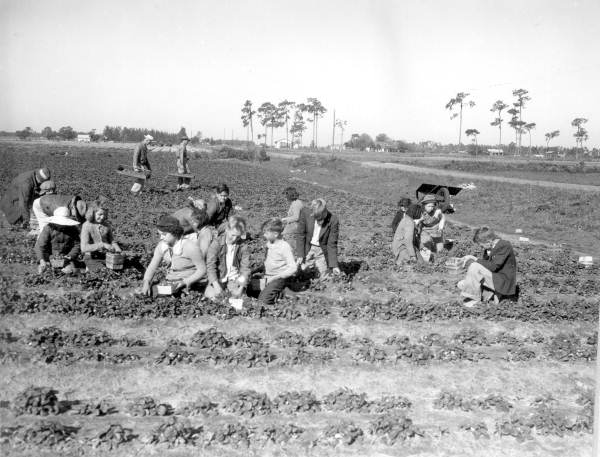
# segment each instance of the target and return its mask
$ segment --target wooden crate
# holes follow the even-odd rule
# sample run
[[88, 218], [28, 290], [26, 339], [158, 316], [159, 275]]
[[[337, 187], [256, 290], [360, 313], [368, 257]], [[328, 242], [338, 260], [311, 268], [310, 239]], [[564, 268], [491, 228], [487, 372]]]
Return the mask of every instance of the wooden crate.
[[144, 180], [149, 179], [148, 178], [145, 173], [132, 171], [126, 170], [117, 170], [117, 174], [137, 179], [142, 179]]
[[173, 285], [169, 284], [165, 285], [154, 285], [152, 288], [152, 296], [156, 297], [157, 296], [168, 296], [173, 294]]
[[123, 254], [119, 253], [107, 253], [106, 256], [106, 267], [113, 270], [122, 270], [123, 268], [124, 262], [124, 258]]

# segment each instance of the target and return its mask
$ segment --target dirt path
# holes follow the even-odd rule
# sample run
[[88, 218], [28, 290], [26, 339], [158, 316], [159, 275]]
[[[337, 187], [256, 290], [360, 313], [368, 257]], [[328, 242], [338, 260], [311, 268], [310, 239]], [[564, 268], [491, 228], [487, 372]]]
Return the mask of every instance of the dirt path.
[[531, 185], [577, 191], [600, 192], [600, 186], [564, 183], [553, 182], [549, 181], [531, 180], [499, 176], [483, 175], [458, 171], [424, 167], [420, 167], [396, 163], [382, 162], [357, 162], [364, 166], [375, 168], [393, 169], [417, 173], [421, 173], [460, 178], [467, 180], [484, 180], [517, 184], [524, 185]]

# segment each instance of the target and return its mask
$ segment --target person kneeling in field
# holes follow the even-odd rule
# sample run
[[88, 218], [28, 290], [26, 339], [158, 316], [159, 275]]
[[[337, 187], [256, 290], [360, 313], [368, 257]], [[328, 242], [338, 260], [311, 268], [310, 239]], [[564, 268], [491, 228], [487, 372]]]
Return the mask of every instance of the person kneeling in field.
[[86, 221], [83, 225], [81, 231], [81, 251], [83, 252], [86, 263], [94, 263], [87, 260], [99, 259], [101, 260], [106, 258], [106, 252], [121, 252], [121, 248], [113, 237], [112, 227], [108, 220], [108, 210], [99, 204], [94, 204], [88, 210], [86, 214]]
[[214, 298], [223, 294], [224, 289], [228, 290], [233, 298], [238, 299], [243, 295], [249, 280], [251, 271], [249, 249], [244, 241], [246, 229], [246, 223], [243, 218], [236, 216], [231, 216], [225, 224], [225, 232], [212, 241], [209, 247], [207, 257], [207, 271], [209, 284], [206, 289], [205, 294], [206, 298]]
[[421, 212], [421, 206], [417, 204], [411, 204], [407, 209], [397, 226], [394, 235], [392, 243], [392, 251], [395, 258], [396, 264], [400, 265], [406, 262], [423, 262], [418, 246], [418, 242], [416, 234], [415, 220], [419, 219]]
[[194, 232], [193, 223], [192, 225], [193, 216], [203, 210], [206, 214], [206, 206], [203, 200], [199, 200], [187, 199], [186, 206], [170, 214], [178, 220], [180, 224], [184, 231], [184, 235], [190, 234]]
[[155, 249], [153, 257], [146, 270], [143, 280], [142, 294], [151, 295], [154, 276], [162, 261], [170, 265], [165, 279], [172, 284], [172, 292], [176, 293], [186, 288], [191, 288], [201, 282], [206, 277], [206, 266], [201, 252], [195, 240], [184, 237], [182, 228], [176, 218], [166, 215], [160, 218], [157, 224], [160, 241]]
[[337, 217], [327, 210], [325, 200], [321, 199], [317, 199], [312, 201], [309, 208], [303, 208], [299, 220], [298, 232], [299, 234], [297, 250], [301, 253], [303, 262], [302, 269], [316, 267], [320, 276], [325, 276], [329, 274], [330, 269], [336, 274], [340, 274], [340, 270], [338, 265], [337, 250], [339, 227], [339, 222]]
[[[53, 194], [47, 194], [39, 198], [39, 206], [41, 209], [42, 213], [48, 217], [52, 215], [57, 208], [62, 207], [68, 207], [70, 217], [78, 221], [80, 224], [84, 222], [87, 211], [87, 203], [77, 195], [64, 195], [51, 193]], [[44, 223], [43, 220], [39, 222], [40, 228], [42, 231]]]
[[278, 218], [273, 218], [263, 224], [262, 231], [266, 241], [267, 253], [264, 263], [265, 273], [264, 279], [265, 283], [264, 287], [260, 293], [258, 300], [263, 303], [268, 305], [273, 304], [278, 300], [287, 284], [288, 279], [295, 275], [298, 267], [291, 247], [287, 242], [282, 239], [283, 228], [283, 222]]
[[54, 212], [47, 222], [35, 244], [35, 252], [39, 262], [38, 273], [41, 274], [51, 263], [51, 255], [53, 260], [63, 267], [62, 272], [66, 274], [70, 274], [75, 272], [77, 258], [80, 253], [79, 222], [71, 218], [69, 211], [66, 207], [59, 207]]
[[467, 255], [462, 258], [463, 265], [470, 262], [465, 278], [456, 285], [461, 291], [461, 296], [465, 297], [464, 305], [470, 308], [482, 302], [486, 302], [493, 298], [496, 304], [501, 296], [514, 296], [516, 292], [516, 275], [517, 271], [516, 260], [512, 245], [508, 241], [500, 239], [489, 227], [483, 227], [476, 230], [473, 240], [485, 249], [483, 258], [479, 259], [472, 255]]
[[408, 208], [412, 202], [410, 198], [404, 197], [399, 200], [398, 205], [398, 210], [396, 213], [392, 222], [392, 235], [393, 237], [399, 224], [403, 218]]

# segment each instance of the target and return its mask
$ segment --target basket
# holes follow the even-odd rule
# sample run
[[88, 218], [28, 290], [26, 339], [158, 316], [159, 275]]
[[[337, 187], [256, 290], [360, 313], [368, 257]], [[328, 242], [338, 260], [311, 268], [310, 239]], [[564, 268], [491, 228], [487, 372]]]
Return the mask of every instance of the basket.
[[579, 265], [588, 268], [593, 266], [593, 257], [591, 256], [580, 256], [578, 262]]
[[168, 296], [173, 294], [173, 286], [172, 284], [169, 284], [165, 285], [154, 285], [152, 288], [152, 294], [154, 297], [159, 296]]
[[53, 268], [63, 268], [66, 266], [66, 262], [64, 258], [52, 258], [51, 257], [50, 262]]
[[462, 269], [462, 259], [458, 257], [451, 257], [445, 262], [445, 266], [448, 273], [456, 275], [460, 274]]
[[122, 270], [123, 268], [124, 262], [124, 258], [123, 254], [119, 253], [107, 253], [106, 256], [106, 267], [113, 270]]

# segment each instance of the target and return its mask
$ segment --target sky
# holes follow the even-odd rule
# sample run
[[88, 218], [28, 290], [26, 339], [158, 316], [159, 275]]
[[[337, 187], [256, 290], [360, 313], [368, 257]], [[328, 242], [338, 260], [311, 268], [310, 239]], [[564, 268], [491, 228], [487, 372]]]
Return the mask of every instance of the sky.
[[[600, 0], [315, 0], [296, 1], [278, 0], [244, 1], [156, 0], [0, 0], [0, 130], [16, 130], [29, 126], [38, 131], [48, 125], [56, 130], [68, 124], [78, 131], [101, 130], [107, 125], [153, 128], [176, 132], [183, 126], [194, 135], [198, 130], [206, 137], [247, 139], [240, 118], [243, 101], [252, 100], [255, 109], [264, 102], [304, 101], [316, 96], [328, 110], [319, 123], [319, 145], [331, 144], [334, 109], [337, 118], [347, 121], [344, 142], [352, 133], [385, 134], [397, 140], [458, 143], [459, 119], [452, 120], [445, 104], [459, 92], [467, 92], [476, 105], [463, 111], [463, 131], [471, 127], [480, 131], [479, 143], [498, 144], [498, 128], [489, 125], [496, 115], [489, 110], [496, 99], [511, 105], [513, 89], [527, 89], [531, 98], [523, 113], [523, 121], [537, 123], [531, 135], [533, 144], [545, 144], [544, 133], [560, 129], [560, 135], [551, 145], [574, 146], [572, 119], [588, 118], [589, 147], [600, 145]], [[515, 137], [506, 123], [511, 117], [504, 113], [503, 144]], [[283, 129], [274, 138], [285, 138]], [[310, 138], [310, 125], [304, 140]]]

